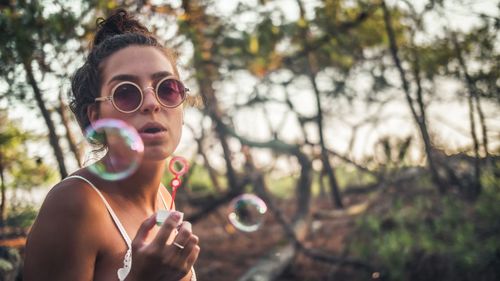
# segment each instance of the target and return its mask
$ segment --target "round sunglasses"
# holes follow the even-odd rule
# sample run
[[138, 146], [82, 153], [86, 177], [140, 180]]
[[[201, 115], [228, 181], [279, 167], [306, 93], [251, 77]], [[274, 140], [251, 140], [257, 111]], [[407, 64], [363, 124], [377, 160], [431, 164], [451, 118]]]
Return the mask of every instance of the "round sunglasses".
[[[114, 107], [119, 111], [123, 113], [132, 113], [138, 110], [142, 106], [144, 98], [143, 90], [136, 83], [129, 81], [123, 81], [116, 85], [112, 90], [110, 96], [94, 98], [96, 102], [105, 101], [111, 101]], [[157, 83], [156, 88], [151, 87], [147, 87], [144, 89], [154, 89], [155, 96], [160, 105], [167, 108], [174, 108], [180, 105], [186, 99], [186, 93], [190, 90], [185, 87], [183, 83], [174, 77], [165, 77]]]

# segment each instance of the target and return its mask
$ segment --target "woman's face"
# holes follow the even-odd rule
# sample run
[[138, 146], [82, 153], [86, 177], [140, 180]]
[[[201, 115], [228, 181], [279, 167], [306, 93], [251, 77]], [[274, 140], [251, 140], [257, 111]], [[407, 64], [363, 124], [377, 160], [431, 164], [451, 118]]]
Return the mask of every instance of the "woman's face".
[[175, 75], [174, 67], [168, 58], [157, 48], [149, 46], [130, 46], [116, 52], [105, 60], [102, 64], [100, 97], [110, 96], [113, 88], [121, 82], [126, 81], [134, 82], [143, 90], [143, 102], [137, 111], [130, 113], [123, 113], [117, 110], [110, 101], [101, 102], [89, 112], [89, 119], [94, 122], [101, 118], [111, 118], [123, 120], [136, 129], [144, 142], [144, 160], [161, 161], [171, 155], [177, 146], [181, 138], [183, 113], [182, 105], [175, 108], [168, 108], [161, 106], [155, 96], [156, 85], [162, 78]]

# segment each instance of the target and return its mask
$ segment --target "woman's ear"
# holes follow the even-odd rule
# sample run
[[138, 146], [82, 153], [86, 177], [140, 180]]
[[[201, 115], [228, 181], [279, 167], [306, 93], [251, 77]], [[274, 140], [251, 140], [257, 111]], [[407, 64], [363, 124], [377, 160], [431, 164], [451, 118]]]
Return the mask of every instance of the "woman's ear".
[[92, 124], [98, 120], [99, 118], [98, 105], [97, 107], [95, 103], [90, 105], [87, 108], [87, 116], [91, 124]]

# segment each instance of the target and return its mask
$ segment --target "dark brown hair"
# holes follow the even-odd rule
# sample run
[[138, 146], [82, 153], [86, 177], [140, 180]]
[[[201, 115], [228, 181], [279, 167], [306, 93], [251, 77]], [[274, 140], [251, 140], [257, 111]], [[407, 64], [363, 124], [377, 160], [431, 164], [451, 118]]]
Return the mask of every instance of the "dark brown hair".
[[179, 77], [174, 52], [160, 44], [158, 40], [151, 32], [124, 9], [117, 9], [106, 19], [100, 18], [96, 21], [97, 25], [97, 30], [88, 55], [84, 65], [77, 70], [71, 80], [72, 93], [70, 95], [70, 107], [83, 131], [90, 125], [87, 113], [88, 107], [95, 103], [95, 98], [100, 96], [102, 62], [108, 57], [114, 53], [124, 48], [132, 45], [147, 46], [153, 46], [164, 52], [166, 56], [171, 62], [176, 76]]

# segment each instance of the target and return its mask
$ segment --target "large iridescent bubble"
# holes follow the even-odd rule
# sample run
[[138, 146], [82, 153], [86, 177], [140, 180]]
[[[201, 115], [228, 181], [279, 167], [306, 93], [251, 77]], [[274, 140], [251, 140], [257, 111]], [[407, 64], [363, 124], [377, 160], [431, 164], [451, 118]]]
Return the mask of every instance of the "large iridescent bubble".
[[265, 203], [262, 199], [255, 195], [246, 193], [238, 196], [232, 200], [229, 206], [228, 218], [231, 224], [237, 229], [244, 232], [253, 232], [259, 229], [262, 224], [264, 220], [265, 213], [267, 212], [267, 207]]
[[87, 128], [86, 133], [86, 138], [106, 144], [108, 149], [107, 154], [105, 157], [88, 166], [88, 170], [105, 180], [112, 181], [120, 180], [129, 176], [137, 170], [142, 159], [144, 151], [144, 145], [141, 138], [135, 129], [123, 121], [115, 119], [100, 119]]

